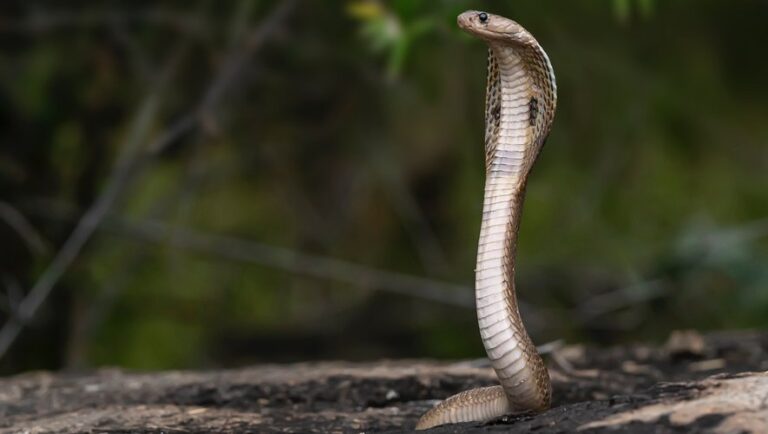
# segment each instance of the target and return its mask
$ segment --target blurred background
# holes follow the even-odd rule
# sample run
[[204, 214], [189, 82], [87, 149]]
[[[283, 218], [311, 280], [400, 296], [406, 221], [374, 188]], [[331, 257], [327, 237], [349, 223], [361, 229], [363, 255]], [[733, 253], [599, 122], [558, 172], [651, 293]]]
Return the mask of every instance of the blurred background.
[[483, 357], [473, 307], [472, 284], [483, 187], [483, 125], [486, 48], [456, 28], [455, 15], [466, 9], [484, 9], [513, 18], [528, 28], [547, 50], [558, 76], [559, 104], [554, 129], [530, 180], [519, 248], [518, 281], [524, 317], [537, 344], [557, 339], [605, 344], [642, 340], [663, 341], [671, 330], [768, 327], [768, 111], [767, 2], [698, 0], [512, 1], [256, 1], [53, 2], [17, 0], [0, 5], [0, 373], [38, 369], [82, 369], [109, 364], [137, 369], [201, 368], [302, 360], [419, 357]]

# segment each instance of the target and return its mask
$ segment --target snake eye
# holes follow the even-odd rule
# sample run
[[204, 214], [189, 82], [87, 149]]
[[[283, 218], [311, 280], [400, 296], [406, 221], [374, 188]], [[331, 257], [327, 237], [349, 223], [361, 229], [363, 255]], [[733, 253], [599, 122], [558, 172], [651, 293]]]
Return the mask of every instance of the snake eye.
[[487, 13], [483, 12], [482, 12], [478, 14], [478, 17], [481, 23], [486, 23], [488, 19], [488, 17]]

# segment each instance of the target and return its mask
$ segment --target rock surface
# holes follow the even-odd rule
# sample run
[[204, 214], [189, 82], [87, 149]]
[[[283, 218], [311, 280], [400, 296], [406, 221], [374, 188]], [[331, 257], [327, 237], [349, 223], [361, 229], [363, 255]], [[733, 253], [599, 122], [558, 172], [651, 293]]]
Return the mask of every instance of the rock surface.
[[[492, 370], [483, 361], [452, 363], [401, 360], [364, 363], [332, 362], [260, 366], [235, 370], [192, 372], [133, 373], [119, 370], [102, 370], [88, 374], [36, 372], [0, 379], [0, 433], [206, 433], [210, 432], [299, 433], [411, 432], [417, 418], [438, 400], [468, 388], [496, 383]], [[510, 416], [485, 424], [465, 424], [437, 427], [433, 433], [530, 432], [544, 433], [601, 432], [661, 433], [672, 432], [768, 433], [768, 333], [749, 332], [712, 334], [703, 337], [694, 332], [675, 333], [664, 347], [636, 345], [600, 349], [581, 346], [566, 346], [547, 354], [554, 387], [553, 408], [543, 414]]]

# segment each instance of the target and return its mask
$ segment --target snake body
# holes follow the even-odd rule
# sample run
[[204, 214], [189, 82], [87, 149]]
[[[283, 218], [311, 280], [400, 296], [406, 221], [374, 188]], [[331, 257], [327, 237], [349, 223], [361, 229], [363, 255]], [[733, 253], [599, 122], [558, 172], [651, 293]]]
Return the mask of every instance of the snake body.
[[424, 429], [448, 423], [483, 421], [511, 413], [546, 410], [550, 406], [551, 386], [547, 369], [526, 331], [519, 313], [514, 280], [517, 237], [526, 184], [531, 168], [549, 133], [556, 109], [556, 86], [554, 72], [547, 55], [533, 36], [519, 24], [507, 18], [479, 11], [467, 11], [458, 16], [458, 25], [465, 31], [484, 40], [489, 47], [485, 121], [485, 151], [486, 181], [481, 229], [477, 257], [475, 295], [480, 334], [489, 359], [500, 381], [500, 385], [469, 390], [448, 398], [422, 416], [415, 428]]

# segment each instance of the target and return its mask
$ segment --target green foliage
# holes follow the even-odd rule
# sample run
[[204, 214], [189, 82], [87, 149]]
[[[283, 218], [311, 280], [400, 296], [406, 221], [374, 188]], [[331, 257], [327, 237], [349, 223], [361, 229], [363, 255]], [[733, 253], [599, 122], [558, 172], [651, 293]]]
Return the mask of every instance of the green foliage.
[[413, 16], [415, 2], [394, 2], [392, 10], [387, 10], [380, 2], [364, 1], [350, 2], [348, 9], [350, 15], [361, 22], [361, 33], [368, 42], [371, 50], [376, 53], [382, 53], [387, 59], [387, 69], [389, 77], [393, 79], [399, 75], [413, 42], [433, 30], [436, 24], [433, 17], [428, 16], [419, 18], [407, 19]]

